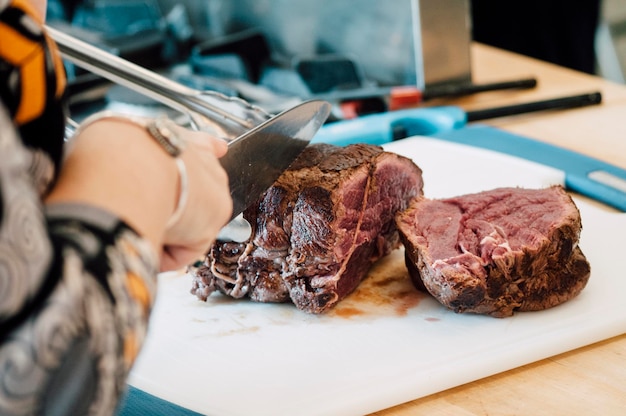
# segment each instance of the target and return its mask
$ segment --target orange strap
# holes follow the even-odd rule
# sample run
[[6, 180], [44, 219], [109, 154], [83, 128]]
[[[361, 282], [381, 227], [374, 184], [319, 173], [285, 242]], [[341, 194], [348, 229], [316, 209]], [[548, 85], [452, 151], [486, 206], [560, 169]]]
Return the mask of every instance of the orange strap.
[[[66, 82], [62, 59], [57, 47], [51, 39], [44, 34], [46, 41], [45, 45], [23, 36], [10, 23], [0, 22], [0, 56], [9, 63], [19, 69], [20, 82], [21, 86], [19, 106], [14, 117], [15, 121], [19, 126], [39, 117], [45, 109], [48, 90], [51, 86], [47, 85], [48, 75], [53, 73], [56, 81], [54, 96], [60, 98], [65, 88]], [[19, 8], [30, 16], [36, 23], [42, 23], [37, 14], [29, 3], [23, 0], [14, 0], [9, 7]], [[48, 66], [47, 53], [51, 57], [52, 67]]]

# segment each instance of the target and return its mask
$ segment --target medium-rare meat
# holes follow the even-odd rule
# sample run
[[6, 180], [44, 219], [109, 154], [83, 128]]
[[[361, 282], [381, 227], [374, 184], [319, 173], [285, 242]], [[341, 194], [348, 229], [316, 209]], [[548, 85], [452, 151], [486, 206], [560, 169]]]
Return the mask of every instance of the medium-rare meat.
[[543, 189], [503, 188], [441, 200], [415, 199], [409, 208], [397, 216], [397, 225], [405, 247], [405, 257], [411, 278], [418, 289], [427, 291], [445, 306], [457, 312], [470, 312], [501, 317], [511, 316], [515, 311], [534, 311], [556, 306], [578, 295], [587, 283], [590, 273], [590, 266], [578, 245], [582, 225], [579, 211], [569, 195], [559, 185]]
[[361, 144], [340, 147], [324, 144], [316, 144], [308, 147], [291, 166], [257, 202], [244, 211], [244, 216], [253, 226], [252, 238], [245, 243], [215, 242], [203, 264], [193, 272], [194, 280], [191, 292], [203, 300], [216, 290], [236, 298], [247, 297], [258, 302], [282, 302], [291, 301], [301, 310], [311, 313], [322, 313], [352, 292], [366, 275], [372, 263], [399, 247], [400, 242], [394, 219], [396, 213], [407, 208], [411, 199], [422, 195], [423, 185], [421, 171], [410, 159], [388, 152], [377, 146]]

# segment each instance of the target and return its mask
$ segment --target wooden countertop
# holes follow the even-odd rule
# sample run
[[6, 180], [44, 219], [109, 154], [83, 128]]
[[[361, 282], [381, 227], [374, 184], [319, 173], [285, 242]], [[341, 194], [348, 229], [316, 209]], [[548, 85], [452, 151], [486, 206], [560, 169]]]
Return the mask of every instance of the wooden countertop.
[[[464, 416], [485, 415], [626, 415], [626, 327], [625, 334], [611, 339], [432, 395], [375, 413], [379, 416], [422, 415], [460, 415]], [[530, 90], [488, 92], [453, 100], [438, 100], [431, 105], [458, 105], [467, 110], [471, 110], [598, 91], [602, 93], [603, 101], [600, 105], [561, 111], [551, 111], [501, 118], [482, 122], [516, 133], [574, 150], [626, 169], [626, 86], [484, 45], [474, 44], [472, 48], [472, 71], [475, 84], [534, 77], [538, 80], [538, 86]]]

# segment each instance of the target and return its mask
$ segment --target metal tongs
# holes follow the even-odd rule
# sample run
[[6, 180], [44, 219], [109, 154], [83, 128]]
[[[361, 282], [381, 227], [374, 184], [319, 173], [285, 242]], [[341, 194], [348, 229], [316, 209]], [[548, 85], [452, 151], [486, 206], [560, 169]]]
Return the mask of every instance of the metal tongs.
[[251, 226], [240, 214], [267, 189], [302, 151], [329, 115], [331, 107], [329, 103], [317, 100], [302, 103], [277, 115], [273, 115], [237, 97], [231, 97], [212, 91], [199, 91], [185, 86], [48, 26], [46, 31], [55, 41], [64, 57], [83, 68], [118, 84], [138, 92], [188, 116], [192, 128], [208, 132], [227, 141], [230, 149], [220, 162], [228, 174], [233, 202], [233, 216], [217, 237], [221, 240], [243, 242], [251, 235]]
[[81, 67], [102, 77], [140, 93], [188, 116], [192, 127], [209, 132], [228, 141], [232, 140], [273, 117], [261, 108], [237, 97], [230, 97], [214, 91], [199, 91], [183, 85], [76, 38], [47, 25], [46, 31], [55, 41], [64, 57]]

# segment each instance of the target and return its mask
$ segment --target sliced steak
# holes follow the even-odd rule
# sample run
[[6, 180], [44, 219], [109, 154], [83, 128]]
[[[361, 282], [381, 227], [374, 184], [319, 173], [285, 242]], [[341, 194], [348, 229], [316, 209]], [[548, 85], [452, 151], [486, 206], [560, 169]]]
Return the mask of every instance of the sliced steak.
[[590, 266], [578, 245], [582, 225], [579, 212], [571, 198], [561, 186], [542, 189], [503, 188], [441, 200], [416, 199], [407, 210], [397, 215], [397, 225], [405, 247], [406, 262], [412, 279], [418, 289], [428, 291], [445, 306], [457, 312], [470, 312], [501, 317], [511, 316], [515, 310], [528, 311], [545, 309], [562, 303], [578, 295], [587, 283], [590, 273]]
[[396, 213], [407, 208], [411, 199], [422, 195], [423, 185], [421, 171], [410, 159], [388, 152], [377, 146], [360, 144], [343, 147], [319, 144], [309, 146], [258, 202], [247, 209], [243, 216], [252, 224], [253, 234], [250, 240], [242, 244], [218, 242], [212, 247], [203, 265], [195, 271], [192, 292], [204, 300], [215, 290], [237, 298], [246, 297], [261, 302], [293, 302], [299, 309], [311, 313], [322, 313], [330, 308], [356, 288], [374, 262], [401, 244], [394, 220]]

